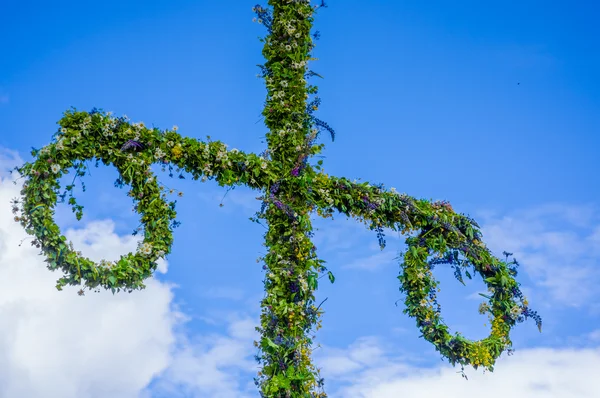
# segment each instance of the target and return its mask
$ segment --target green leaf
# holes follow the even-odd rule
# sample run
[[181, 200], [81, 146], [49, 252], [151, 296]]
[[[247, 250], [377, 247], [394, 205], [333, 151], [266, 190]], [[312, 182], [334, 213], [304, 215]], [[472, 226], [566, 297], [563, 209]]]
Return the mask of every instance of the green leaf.
[[109, 281], [111, 285], [115, 285], [116, 283], [116, 277], [114, 275], [110, 275], [108, 278]]
[[328, 271], [328, 277], [331, 283], [334, 283], [335, 279], [335, 278], [331, 271]]
[[275, 349], [278, 349], [278, 347], [271, 339], [267, 337], [265, 340], [266, 340], [267, 344], [271, 347]]
[[489, 296], [481, 293], [479, 293], [479, 295], [484, 297], [488, 299], [489, 300], [493, 299]]

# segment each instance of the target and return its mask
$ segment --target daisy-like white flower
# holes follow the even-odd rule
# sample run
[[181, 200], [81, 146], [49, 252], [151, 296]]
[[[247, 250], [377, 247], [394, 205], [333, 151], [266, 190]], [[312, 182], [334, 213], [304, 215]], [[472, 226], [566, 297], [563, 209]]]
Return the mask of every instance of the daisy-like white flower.
[[140, 247], [139, 249], [140, 253], [141, 253], [146, 256], [150, 255], [152, 252], [152, 246], [148, 243], [143, 243]]
[[289, 51], [293, 48], [289, 45], [286, 45], [285, 47], [287, 51]]
[[61, 168], [59, 164], [54, 163], [53, 165], [52, 163], [51, 169], [54, 174], [55, 172], [55, 174], [59, 172]]
[[479, 307], [478, 308], [478, 312], [481, 314], [485, 314], [489, 309], [489, 305], [486, 303], [480, 303]]
[[62, 126], [60, 130], [61, 132], [62, 133], [64, 134], [67, 133], [67, 129], [63, 127]]
[[164, 157], [165, 156], [165, 152], [160, 149], [161, 148], [156, 148], [155, 154], [155, 158], [158, 159], [160, 159]]
[[515, 306], [511, 308], [511, 315], [515, 320], [521, 314], [522, 310], [519, 306]]
[[178, 126], [176, 125], [174, 125], [173, 128], [174, 131], [177, 131], [178, 130]]
[[257, 21], [259, 24], [262, 24], [263, 20], [259, 18]]

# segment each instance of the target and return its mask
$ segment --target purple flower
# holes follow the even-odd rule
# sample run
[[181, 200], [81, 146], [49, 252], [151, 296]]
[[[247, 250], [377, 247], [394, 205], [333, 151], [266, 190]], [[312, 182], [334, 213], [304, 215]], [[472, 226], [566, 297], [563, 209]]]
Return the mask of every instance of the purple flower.
[[295, 177], [299, 175], [299, 166], [296, 166], [291, 172], [292, 176], [296, 176]]
[[127, 150], [132, 149], [135, 151], [140, 150], [144, 148], [144, 145], [141, 143], [137, 141], [133, 140], [129, 140], [121, 147], [121, 151], [123, 151], [123, 152]]

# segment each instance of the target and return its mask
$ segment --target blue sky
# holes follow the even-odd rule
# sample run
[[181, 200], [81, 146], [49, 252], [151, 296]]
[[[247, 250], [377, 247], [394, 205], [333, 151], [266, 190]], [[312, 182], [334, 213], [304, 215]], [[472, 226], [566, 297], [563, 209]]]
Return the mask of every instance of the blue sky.
[[[396, 397], [400, 388], [410, 396], [434, 396], [438, 388], [471, 397], [512, 381], [513, 397], [597, 397], [598, 380], [585, 376], [591, 367], [600, 368], [600, 289], [600, 189], [593, 183], [600, 168], [600, 93], [597, 6], [535, 1], [486, 3], [471, 1], [401, 2], [332, 0], [316, 16], [315, 30], [322, 32], [309, 67], [325, 77], [316, 81], [323, 102], [316, 115], [337, 130], [335, 143], [324, 132], [324, 167], [328, 174], [379, 183], [416, 197], [450, 201], [456, 211], [472, 215], [482, 225], [485, 243], [496, 253], [513, 252], [521, 264], [520, 282], [532, 306], [545, 320], [541, 335], [531, 319], [513, 330], [514, 356], [499, 360], [494, 374], [470, 371], [467, 383], [421, 338], [413, 320], [402, 313], [403, 296], [399, 293], [397, 253], [405, 240], [389, 230], [386, 250], [379, 251], [376, 235], [352, 219], [314, 220], [316, 249], [336, 278], [334, 285], [323, 279], [316, 296], [326, 309], [315, 355], [331, 397]], [[0, 397], [35, 396], [37, 391], [55, 391], [57, 397], [258, 397], [251, 380], [258, 368], [253, 359], [263, 275], [256, 258], [263, 254], [263, 227], [247, 220], [260, 206], [259, 193], [242, 187], [229, 192], [219, 207], [226, 191], [215, 184], [173, 179], [155, 167], [161, 182], [185, 193], [177, 203], [179, 226], [168, 262], [146, 291], [116, 296], [89, 293], [82, 299], [71, 290], [54, 292], [55, 275], [46, 270], [36, 251], [17, 244], [26, 236], [13, 221], [8, 201], [19, 194], [8, 173], [0, 174], [0, 225], [0, 270], [4, 294], [0, 293], [0, 318], [17, 320], [0, 340], [7, 353], [0, 361], [11, 372]], [[266, 93], [257, 65], [263, 63], [259, 39], [267, 29], [251, 21], [254, 2], [156, 1], [63, 2], [58, 5], [45, 2], [8, 2], [0, 15], [0, 93], [0, 162], [4, 169], [31, 159], [29, 148], [47, 145], [63, 112], [72, 106], [84, 111], [96, 106], [165, 129], [177, 124], [182, 135], [219, 140], [243, 151], [262, 153], [265, 129], [260, 113]], [[113, 186], [117, 171], [102, 165], [85, 178], [87, 191], [76, 196], [85, 209], [80, 223], [63, 204], [57, 210], [58, 224], [87, 256], [114, 260], [136, 246], [129, 233], [139, 224], [125, 191]], [[478, 292], [486, 289], [479, 279], [464, 287], [454, 280], [451, 269], [437, 268], [443, 317], [452, 329], [476, 340], [487, 336], [486, 318], [477, 313]], [[64, 323], [80, 334], [96, 336], [76, 357]], [[56, 351], [27, 352], [40, 326]], [[52, 362], [72, 367], [71, 390], [59, 385]], [[110, 363], [117, 357], [121, 370], [90, 363]], [[127, 347], [117, 348], [121, 333], [129, 336]], [[581, 386], [579, 393], [562, 384]]]

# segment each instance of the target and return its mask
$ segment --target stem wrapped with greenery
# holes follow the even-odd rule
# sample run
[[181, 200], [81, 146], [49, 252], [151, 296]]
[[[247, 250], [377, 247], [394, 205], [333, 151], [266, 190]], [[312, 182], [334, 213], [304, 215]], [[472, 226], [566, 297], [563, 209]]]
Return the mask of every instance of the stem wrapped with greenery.
[[[268, 30], [263, 52], [267, 62], [261, 66], [268, 93], [263, 113], [267, 127], [268, 148], [261, 156], [243, 153], [209, 137], [206, 142], [178, 135], [176, 127], [163, 131], [94, 109], [90, 112], [67, 111], [60, 121], [54, 142], [39, 150], [31, 150], [36, 160], [15, 169], [26, 178], [22, 191], [23, 199], [14, 201], [15, 219], [35, 238], [32, 243], [43, 251], [50, 270], [60, 269], [64, 274], [57, 282], [58, 291], [67, 285], [81, 285], [90, 289], [102, 287], [113, 291], [142, 289], [144, 280], [156, 269], [156, 261], [170, 252], [175, 215], [175, 202], [167, 202], [163, 187], [158, 184], [149, 167], [155, 163], [189, 173], [197, 180], [215, 179], [220, 186], [245, 185], [263, 192], [263, 206], [252, 221], [266, 221], [265, 245], [268, 251], [264, 258], [266, 296], [261, 303], [261, 340], [255, 343], [261, 353], [255, 357], [263, 366], [255, 381], [263, 397], [324, 397], [323, 380], [311, 360], [312, 329], [319, 329], [321, 310], [315, 304], [314, 292], [318, 286], [319, 273], [327, 272], [331, 283], [335, 279], [317, 256], [312, 241], [311, 213], [330, 218], [335, 211], [357, 219], [376, 231], [382, 250], [385, 245], [383, 227], [409, 234], [400, 272], [401, 291], [406, 293], [404, 312], [416, 319], [424, 337], [453, 364], [480, 366], [492, 370], [496, 359], [512, 345], [508, 333], [516, 323], [533, 316], [541, 330], [541, 319], [530, 309], [515, 280], [517, 263], [495, 259], [482, 242], [478, 225], [467, 216], [455, 213], [449, 203], [420, 200], [377, 186], [329, 176], [321, 169], [322, 160], [313, 166], [307, 161], [324, 147], [313, 143], [324, 128], [334, 137], [334, 130], [313, 115], [321, 100], [317, 97], [307, 104], [309, 96], [317, 93], [317, 86], [307, 85], [306, 78], [317, 75], [306, 68], [313, 45], [311, 33], [314, 9], [304, 0], [268, 0], [273, 9], [254, 6], [258, 19]], [[55, 206], [59, 197], [64, 201], [67, 192], [71, 193], [68, 201], [79, 220], [83, 211], [72, 194], [75, 178], [85, 175], [86, 161], [91, 159], [115, 166], [120, 174], [116, 186], [128, 185], [143, 226], [144, 238], [136, 252], [125, 255], [115, 262], [102, 261], [98, 264], [84, 257], [69, 244], [53, 220]], [[436, 284], [431, 271], [439, 263], [452, 264], [458, 279], [462, 282], [461, 267], [470, 279], [469, 266], [482, 276], [491, 293], [479, 311], [490, 313], [492, 330], [488, 338], [474, 343], [458, 334], [451, 336], [442, 321], [435, 298]], [[76, 168], [74, 181], [60, 194], [59, 178], [72, 167]]]

